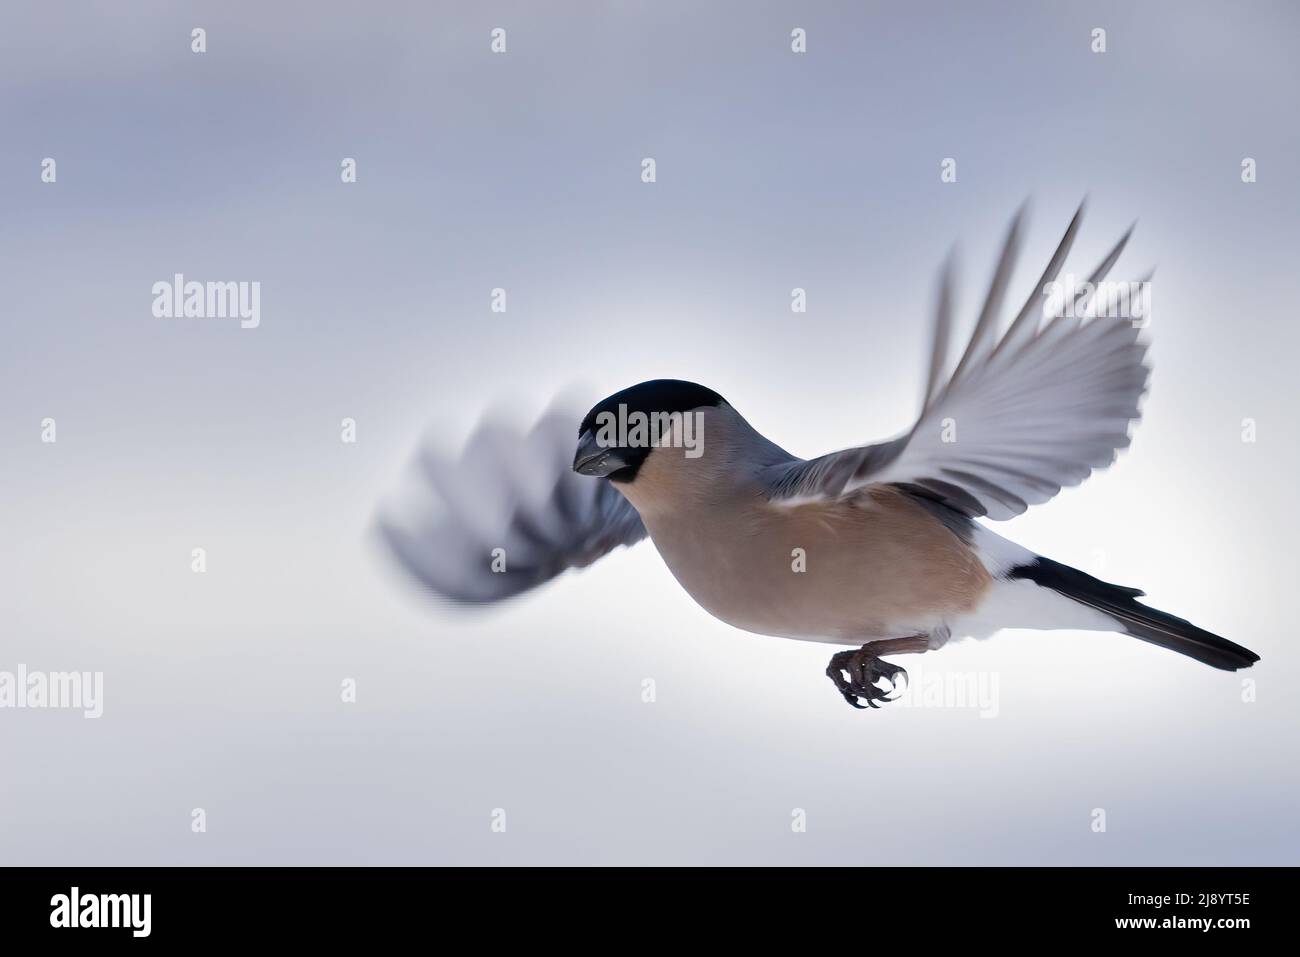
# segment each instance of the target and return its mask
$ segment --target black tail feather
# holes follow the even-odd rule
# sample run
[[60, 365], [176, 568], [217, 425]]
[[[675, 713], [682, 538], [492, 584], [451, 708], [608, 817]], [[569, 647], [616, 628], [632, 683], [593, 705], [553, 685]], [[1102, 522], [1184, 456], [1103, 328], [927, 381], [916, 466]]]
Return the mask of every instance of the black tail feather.
[[1140, 590], [1107, 583], [1076, 569], [1039, 556], [1033, 562], [1011, 569], [1006, 576], [1012, 579], [1026, 579], [1113, 617], [1119, 626], [1129, 635], [1190, 657], [1216, 668], [1233, 671], [1252, 666], [1260, 657], [1240, 645], [1197, 627], [1186, 620], [1139, 603], [1136, 598], [1145, 594]]

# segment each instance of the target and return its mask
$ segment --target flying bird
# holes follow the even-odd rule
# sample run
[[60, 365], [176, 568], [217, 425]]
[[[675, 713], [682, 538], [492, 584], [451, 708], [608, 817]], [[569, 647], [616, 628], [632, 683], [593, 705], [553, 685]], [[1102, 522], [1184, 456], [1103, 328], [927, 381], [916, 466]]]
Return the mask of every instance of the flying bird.
[[1132, 233], [1125, 233], [1064, 310], [1050, 299], [1081, 223], [1081, 204], [1036, 286], [1007, 325], [999, 320], [1021, 239], [1023, 210], [1011, 224], [982, 308], [958, 360], [951, 362], [952, 260], [942, 270], [921, 412], [912, 427], [896, 438], [801, 460], [755, 429], [721, 394], [696, 383], [664, 378], [634, 385], [599, 402], [578, 422], [556, 404], [522, 436], [500, 425], [484, 425], [471, 437], [459, 462], [423, 453], [420, 474], [438, 510], [418, 523], [381, 518], [382, 535], [403, 567], [434, 593], [463, 603], [498, 603], [649, 536], [679, 584], [709, 613], [734, 627], [758, 634], [852, 646], [832, 655], [826, 672], [846, 701], [859, 709], [895, 699], [907, 672], [880, 656], [936, 650], [954, 636], [984, 638], [1003, 628], [1090, 630], [1126, 634], [1226, 671], [1249, 667], [1260, 658], [1240, 645], [1140, 602], [1141, 590], [1105, 582], [1013, 543], [981, 522], [1008, 520], [1111, 464], [1129, 439], [1148, 382], [1147, 345], [1136, 323], [1120, 318], [1100, 290]]

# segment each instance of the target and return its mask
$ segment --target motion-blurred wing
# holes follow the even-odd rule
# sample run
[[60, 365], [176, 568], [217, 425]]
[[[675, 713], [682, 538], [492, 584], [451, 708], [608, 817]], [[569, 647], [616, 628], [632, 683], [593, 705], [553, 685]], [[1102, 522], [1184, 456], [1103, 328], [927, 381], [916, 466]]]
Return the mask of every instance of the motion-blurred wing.
[[[871, 483], [903, 484], [971, 516], [1007, 519], [1050, 499], [1062, 488], [1079, 484], [1095, 469], [1105, 468], [1129, 442], [1129, 424], [1140, 416], [1138, 404], [1147, 384], [1146, 346], [1132, 320], [1108, 317], [1114, 303], [1102, 296], [1085, 296], [1043, 322], [1048, 286], [1056, 280], [1075, 237], [1084, 210], [1080, 207], [1040, 280], [1006, 331], [999, 336], [998, 319], [1019, 244], [1021, 216], [1013, 222], [982, 310], [966, 349], [950, 375], [945, 376], [951, 320], [951, 265], [942, 273], [927, 385], [920, 418], [909, 432], [891, 441], [769, 467], [764, 476], [771, 499], [789, 504], [848, 495]], [[1088, 280], [1094, 287], [1106, 277], [1128, 240], [1127, 232]]]
[[391, 510], [378, 521], [383, 538], [402, 566], [425, 586], [443, 597], [463, 602], [488, 603], [508, 598], [543, 584], [569, 568], [586, 566], [619, 546], [634, 544], [647, 535], [637, 512], [607, 479], [577, 475], [571, 468], [581, 414], [553, 405], [527, 434], [522, 435], [501, 424], [485, 422], [472, 434], [459, 461], [449, 461], [427, 446], [419, 453], [419, 481], [431, 507], [417, 517], [410, 508], [398, 516]]

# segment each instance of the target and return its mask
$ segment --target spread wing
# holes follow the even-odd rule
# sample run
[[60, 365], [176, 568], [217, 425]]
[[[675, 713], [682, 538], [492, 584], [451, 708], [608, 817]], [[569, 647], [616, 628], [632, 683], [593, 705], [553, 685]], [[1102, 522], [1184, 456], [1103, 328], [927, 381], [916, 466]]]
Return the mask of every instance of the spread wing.
[[418, 455], [417, 481], [422, 507], [390, 508], [378, 521], [383, 539], [404, 570], [438, 595], [461, 602], [488, 603], [508, 598], [543, 584], [570, 568], [587, 566], [619, 546], [634, 544], [647, 535], [638, 513], [607, 479], [578, 475], [570, 469], [581, 415], [555, 405], [524, 435], [498, 423], [482, 423], [471, 436], [459, 461], [450, 461], [426, 443]]
[[[1109, 287], [1072, 301], [1072, 309], [1046, 309], [1049, 284], [1057, 280], [1081, 222], [1081, 205], [1037, 285], [1004, 332], [999, 333], [999, 316], [1019, 245], [1022, 216], [1013, 221], [983, 307], [966, 348], [950, 374], [946, 375], [951, 319], [951, 260], [942, 274], [923, 409], [913, 428], [894, 440], [769, 467], [762, 475], [772, 500], [791, 503], [844, 496], [870, 484], [895, 483], [907, 485], [970, 516], [1007, 519], [1049, 499], [1114, 461], [1117, 451], [1129, 444], [1129, 424], [1139, 417], [1139, 400], [1147, 386], [1146, 345], [1133, 321], [1115, 317], [1115, 298], [1130, 287]], [[1104, 280], [1128, 241], [1130, 228], [1087, 280], [1095, 287]]]

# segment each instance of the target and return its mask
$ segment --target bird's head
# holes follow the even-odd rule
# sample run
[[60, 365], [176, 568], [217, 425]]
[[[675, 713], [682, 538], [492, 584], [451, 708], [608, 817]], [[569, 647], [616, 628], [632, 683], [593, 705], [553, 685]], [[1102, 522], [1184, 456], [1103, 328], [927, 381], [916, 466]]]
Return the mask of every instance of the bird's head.
[[584, 475], [609, 477], [613, 482], [632, 483], [647, 458], [658, 450], [670, 450], [689, 459], [702, 455], [702, 411], [725, 404], [725, 400], [712, 390], [692, 382], [669, 379], [658, 379], [640, 383], [616, 393], [596, 404], [587, 414], [579, 428], [579, 439], [573, 463], [573, 470]]

